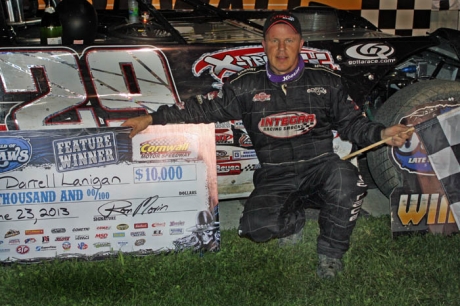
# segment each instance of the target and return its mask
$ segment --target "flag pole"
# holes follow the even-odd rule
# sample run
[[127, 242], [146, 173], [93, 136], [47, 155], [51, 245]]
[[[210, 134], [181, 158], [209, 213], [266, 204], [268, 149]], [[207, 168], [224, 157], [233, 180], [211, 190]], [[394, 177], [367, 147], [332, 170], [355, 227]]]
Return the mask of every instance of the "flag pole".
[[[351, 158], [364, 152], [374, 148], [383, 144], [392, 139], [393, 136], [391, 136], [384, 139], [383, 139], [373, 144], [359, 150], [349, 154], [341, 158], [342, 160], [346, 160]], [[415, 130], [415, 127], [412, 127], [403, 133], [407, 133]]]

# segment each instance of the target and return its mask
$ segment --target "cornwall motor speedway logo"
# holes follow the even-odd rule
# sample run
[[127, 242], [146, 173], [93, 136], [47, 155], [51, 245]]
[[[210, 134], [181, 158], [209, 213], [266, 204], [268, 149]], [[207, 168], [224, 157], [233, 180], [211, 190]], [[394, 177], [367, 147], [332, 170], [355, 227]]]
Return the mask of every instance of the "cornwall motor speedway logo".
[[[168, 159], [166, 160], [172, 160], [197, 159], [197, 146], [198, 140], [196, 135], [168, 134], [161, 137], [148, 138], [140, 141], [137, 145], [133, 144], [133, 148], [137, 147], [138, 151], [133, 149], [133, 160], [138, 161], [151, 161]], [[152, 134], [146, 135], [150, 137], [152, 137]]]
[[[262, 46], [246, 46], [248, 47], [231, 48], [210, 53], [203, 54], [193, 65], [192, 70], [193, 75], [198, 77], [206, 71], [208, 70], [210, 75], [218, 82], [211, 85], [215, 88], [221, 87], [224, 80], [233, 74], [243, 70], [247, 68], [260, 66], [265, 64], [267, 60], [266, 55]], [[340, 70], [339, 65], [335, 64], [332, 56], [329, 51], [319, 49], [303, 47], [301, 51], [301, 55], [305, 63], [316, 65], [323, 65], [335, 70]]]
[[16, 170], [24, 166], [29, 162], [32, 155], [32, 148], [29, 140], [23, 138], [17, 137], [0, 137], [0, 173], [5, 173], [11, 171]]

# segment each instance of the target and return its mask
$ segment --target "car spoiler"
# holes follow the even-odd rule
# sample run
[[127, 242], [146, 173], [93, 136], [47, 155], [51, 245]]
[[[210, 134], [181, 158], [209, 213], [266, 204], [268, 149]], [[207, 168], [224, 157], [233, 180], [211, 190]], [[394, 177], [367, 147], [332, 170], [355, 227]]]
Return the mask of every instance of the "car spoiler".
[[204, 2], [202, 2], [199, 0], [181, 0], [184, 2], [190, 5], [196, 9], [197, 10], [203, 10], [210, 13], [223, 19], [233, 19], [258, 29], [263, 30], [263, 27], [259, 24], [252, 21], [246, 18], [237, 15], [233, 15], [229, 18], [229, 12], [228, 12]]
[[187, 44], [187, 42], [182, 36], [170, 23], [151, 3], [151, 1], [145, 0], [137, 0], [140, 4], [146, 6], [152, 16], [157, 20], [159, 24], [163, 26], [172, 36], [178, 43], [183, 44]]

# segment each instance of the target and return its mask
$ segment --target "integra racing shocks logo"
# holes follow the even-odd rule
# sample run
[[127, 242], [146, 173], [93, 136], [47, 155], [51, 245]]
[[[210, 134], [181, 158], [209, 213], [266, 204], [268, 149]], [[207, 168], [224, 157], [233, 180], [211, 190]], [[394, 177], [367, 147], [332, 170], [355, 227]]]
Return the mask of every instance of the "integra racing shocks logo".
[[261, 119], [258, 125], [260, 131], [266, 135], [277, 138], [289, 138], [304, 134], [311, 130], [317, 123], [315, 115], [302, 112], [294, 112], [285, 112], [271, 115]]
[[29, 140], [21, 138], [15, 137], [0, 137], [0, 173], [3, 173], [15, 170], [24, 166], [28, 163], [32, 155], [32, 148]]
[[[243, 69], [265, 65], [267, 59], [262, 46], [250, 46], [246, 47], [232, 48], [204, 54], [193, 64], [192, 72], [197, 78], [206, 71], [208, 70], [210, 74], [217, 82], [212, 85], [215, 88], [219, 88], [223, 85], [224, 80], [233, 74], [243, 70]], [[330, 51], [303, 47], [301, 51], [301, 55], [305, 63], [316, 65], [323, 65], [335, 70], [340, 70], [339, 65], [335, 64]]]

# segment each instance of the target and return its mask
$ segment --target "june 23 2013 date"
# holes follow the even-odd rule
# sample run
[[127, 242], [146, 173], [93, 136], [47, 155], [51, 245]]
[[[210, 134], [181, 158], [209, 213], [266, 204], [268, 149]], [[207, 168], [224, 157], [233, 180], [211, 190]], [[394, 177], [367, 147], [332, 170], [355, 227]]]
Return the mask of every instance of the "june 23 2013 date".
[[16, 213], [13, 215], [9, 213], [4, 214], [0, 214], [0, 222], [5, 221], [15, 221], [28, 220], [35, 219], [34, 225], [39, 219], [60, 218], [64, 218], [70, 215], [68, 208], [62, 207], [56, 208], [53, 207], [49, 208], [42, 208], [38, 209], [28, 208], [24, 208], [16, 209]]

